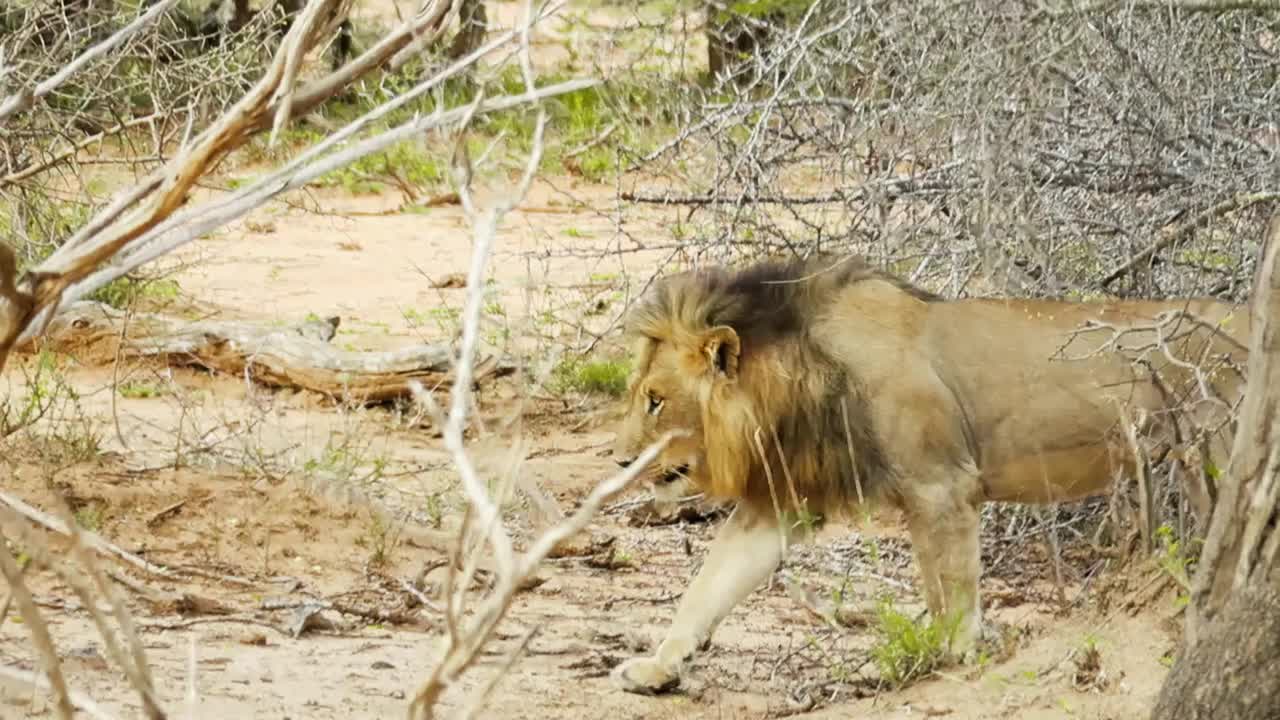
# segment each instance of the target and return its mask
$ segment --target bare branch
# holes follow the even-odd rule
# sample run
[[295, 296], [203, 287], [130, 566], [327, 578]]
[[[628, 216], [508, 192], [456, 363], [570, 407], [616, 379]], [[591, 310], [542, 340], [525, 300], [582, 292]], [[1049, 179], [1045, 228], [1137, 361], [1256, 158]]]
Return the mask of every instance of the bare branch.
[[22, 89], [0, 101], [0, 126], [3, 126], [5, 120], [16, 113], [26, 111], [33, 107], [36, 101], [42, 100], [50, 93], [91, 63], [108, 53], [177, 4], [178, 0], [161, 0], [133, 21], [82, 54], [74, 61], [49, 78], [29, 89]]
[[1171, 229], [1150, 245], [1110, 272], [1101, 281], [1101, 285], [1105, 287], [1142, 264], [1149, 261], [1160, 251], [1186, 238], [1212, 220], [1228, 213], [1250, 207], [1254, 205], [1273, 202], [1280, 198], [1280, 192], [1273, 191], [1247, 194], [1234, 197], [1219, 203], [1199, 213], [1192, 218]]

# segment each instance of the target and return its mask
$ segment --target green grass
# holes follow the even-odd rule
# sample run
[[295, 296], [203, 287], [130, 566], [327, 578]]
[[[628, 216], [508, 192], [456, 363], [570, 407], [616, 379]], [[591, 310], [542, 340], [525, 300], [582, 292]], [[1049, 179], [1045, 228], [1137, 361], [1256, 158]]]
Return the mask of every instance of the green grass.
[[340, 187], [352, 194], [366, 194], [379, 192], [398, 179], [417, 189], [434, 186], [444, 181], [446, 169], [439, 157], [423, 150], [419, 143], [403, 142], [383, 151], [365, 156], [346, 166], [330, 172], [315, 181], [318, 186]]
[[156, 279], [142, 280], [125, 276], [116, 279], [91, 293], [89, 299], [97, 301], [121, 309], [131, 306], [134, 302], [143, 299], [159, 302], [168, 302], [177, 299], [180, 288], [175, 281], [168, 279]]
[[105, 512], [101, 505], [96, 503], [92, 503], [82, 507], [74, 512], [74, 519], [79, 526], [90, 531], [97, 531], [101, 529], [105, 518]]
[[625, 392], [631, 363], [624, 360], [586, 360], [570, 359], [562, 362], [554, 369], [552, 377], [553, 389], [559, 392], [575, 392], [619, 397]]
[[25, 198], [0, 201], [0, 237], [12, 247], [18, 260], [20, 273], [44, 260], [69, 237], [90, 219], [90, 207], [83, 202], [59, 200], [29, 192]]
[[878, 640], [872, 651], [872, 656], [883, 679], [894, 688], [900, 688], [913, 681], [929, 674], [944, 658], [947, 638], [946, 623], [932, 622], [927, 618], [917, 621], [897, 610], [890, 600], [883, 600], [877, 610], [877, 623], [875, 630]]
[[165, 389], [161, 386], [152, 383], [142, 382], [127, 382], [119, 385], [117, 389], [120, 396], [129, 399], [142, 399], [159, 397], [165, 394]]
[[[633, 74], [633, 79], [615, 80], [545, 100], [542, 105], [549, 115], [545, 148], [540, 169], [544, 172], [568, 171], [592, 181], [603, 181], [618, 171], [618, 147], [623, 146], [642, 151], [656, 146], [657, 128], [669, 129], [677, 121], [673, 112], [662, 112], [669, 106], [669, 79], [656, 72]], [[375, 192], [404, 183], [423, 190], [445, 184], [453, 139], [431, 137], [428, 142], [408, 141], [360, 159], [315, 181], [320, 186], [340, 187], [355, 194]], [[372, 125], [368, 132], [377, 132], [438, 110], [464, 106], [472, 100], [481, 81], [489, 97], [524, 93], [524, 80], [514, 64], [480, 81], [469, 76], [451, 78], [425, 97], [416, 98]], [[471, 157], [478, 158], [495, 139], [501, 137], [501, 150], [521, 157], [531, 150], [537, 112], [530, 106], [475, 116], [466, 138]], [[411, 67], [394, 76], [374, 76], [360, 85], [351, 97], [327, 102], [323, 111], [331, 122], [344, 124], [411, 89], [421, 68]], [[278, 160], [302, 146], [320, 141], [324, 134], [313, 127], [294, 127], [283, 133], [281, 147], [267, 148], [265, 137], [253, 140], [251, 152], [260, 158]], [[566, 81], [579, 75], [549, 73], [537, 77], [539, 87]], [[494, 152], [489, 159], [503, 166], [501, 152]]]

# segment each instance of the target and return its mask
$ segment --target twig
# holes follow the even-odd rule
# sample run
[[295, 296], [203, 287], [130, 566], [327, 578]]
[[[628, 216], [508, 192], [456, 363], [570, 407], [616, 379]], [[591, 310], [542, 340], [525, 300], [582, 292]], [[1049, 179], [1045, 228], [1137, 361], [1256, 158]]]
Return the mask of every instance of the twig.
[[[44, 691], [48, 691], [51, 687], [48, 677], [40, 674], [6, 666], [0, 666], [0, 677]], [[96, 720], [115, 720], [115, 716], [106, 712], [89, 697], [77, 691], [71, 690], [66, 694], [71, 704], [76, 708], [84, 712]]]
[[443, 612], [442, 608], [433, 602], [421, 591], [408, 581], [398, 577], [398, 582], [402, 588], [414, 598], [419, 603], [423, 606], [435, 612]]
[[1157, 240], [1103, 277], [1099, 284], [1104, 288], [1145, 262], [1149, 261], [1156, 253], [1186, 238], [1213, 219], [1236, 210], [1244, 209], [1257, 204], [1274, 201], [1280, 197], [1280, 192], [1261, 192], [1238, 195], [1204, 210], [1192, 218], [1169, 230]]
[[[92, 531], [81, 530], [80, 534], [86, 544], [101, 553], [114, 556], [141, 570], [158, 576], [172, 579], [176, 576], [170, 569], [153, 564], [138, 556], [128, 552], [104, 539]], [[28, 519], [50, 530], [63, 535], [70, 535], [65, 523], [29, 505], [20, 499], [0, 490], [0, 501]]]
[[[18, 566], [8, 549], [0, 547], [0, 572], [4, 575], [17, 608], [31, 635], [35, 651], [53, 692], [58, 716], [62, 720], [72, 720], [74, 711], [57, 652], [48, 629], [24, 581]], [[7, 543], [0, 534], [0, 542]]]
[[570, 150], [564, 154], [564, 158], [573, 158], [595, 147], [609, 138], [616, 130], [618, 126], [618, 122], [612, 122], [602, 131], [590, 140]]
[[114, 33], [109, 37], [80, 55], [54, 75], [39, 83], [33, 89], [22, 89], [0, 101], [0, 125], [14, 113], [27, 110], [34, 106], [35, 101], [42, 99], [88, 65], [116, 47], [177, 4], [178, 0], [161, 0], [132, 22]]
[[293, 637], [288, 630], [268, 621], [261, 620], [251, 615], [219, 615], [217, 616], [205, 616], [170, 622], [154, 622], [142, 623], [141, 627], [148, 630], [172, 630], [183, 629], [203, 624], [222, 623], [253, 625], [271, 629], [287, 637]]
[[110, 128], [84, 138], [51, 157], [46, 158], [43, 162], [35, 163], [0, 178], [0, 188], [9, 186], [45, 171], [57, 164], [70, 158], [83, 149], [110, 136], [117, 134], [134, 127], [151, 123], [162, 117], [162, 113], [153, 113], [146, 116], [121, 122]]
[[624, 191], [619, 196], [625, 201], [664, 205], [681, 205], [700, 206], [730, 204], [756, 205], [761, 204], [804, 205], [859, 202], [873, 196], [894, 198], [919, 193], [957, 189], [954, 183], [932, 178], [962, 166], [962, 161], [953, 161], [916, 176], [873, 181], [849, 190], [842, 189], [820, 195], [771, 195], [748, 193], [738, 195], [717, 193], [701, 195], [651, 195]]

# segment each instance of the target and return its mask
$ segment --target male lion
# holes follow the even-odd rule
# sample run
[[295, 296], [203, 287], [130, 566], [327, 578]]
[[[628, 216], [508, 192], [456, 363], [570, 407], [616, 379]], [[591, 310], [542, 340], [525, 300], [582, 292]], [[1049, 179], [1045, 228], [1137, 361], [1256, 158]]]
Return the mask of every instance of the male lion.
[[[1230, 402], [1239, 398], [1250, 323], [1248, 313], [1212, 299], [1080, 303], [1036, 300], [944, 300], [853, 259], [817, 260], [763, 264], [739, 272], [717, 269], [682, 273], [659, 282], [628, 315], [628, 333], [638, 339], [637, 359], [614, 452], [625, 467], [646, 447], [672, 430], [678, 432], [643, 475], [661, 500], [686, 483], [710, 497], [735, 500], [737, 507], [719, 532], [655, 654], [621, 663], [612, 675], [626, 691], [652, 694], [678, 686], [682, 667], [734, 607], [773, 573], [806, 518], [844, 516], [864, 502], [884, 501], [904, 512], [931, 617], [954, 621], [949, 650], [967, 656], [981, 635], [979, 523], [982, 502], [1058, 503], [1105, 492], [1118, 474], [1133, 471], [1134, 456], [1121, 419], [1136, 417], [1168, 447], [1176, 442], [1168, 411], [1202, 390], [1183, 357], [1214, 367], [1205, 385]], [[1154, 346], [1156, 315], [1170, 310], [1180, 327], [1161, 326], [1174, 353], [1147, 351], [1141, 372], [1131, 359]], [[1115, 331], [1080, 332], [1087, 319], [1129, 331], [1113, 346]], [[1211, 455], [1229, 449], [1229, 429], [1213, 437]], [[1204, 401], [1196, 413], [1223, 412], [1226, 406]]]

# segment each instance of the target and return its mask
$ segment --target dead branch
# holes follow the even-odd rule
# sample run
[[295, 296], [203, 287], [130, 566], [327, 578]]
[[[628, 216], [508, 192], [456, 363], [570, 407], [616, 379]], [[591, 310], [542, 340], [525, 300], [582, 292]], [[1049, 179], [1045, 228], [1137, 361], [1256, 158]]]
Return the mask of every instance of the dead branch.
[[1202, 211], [1193, 217], [1168, 230], [1159, 238], [1146, 248], [1104, 276], [1100, 283], [1102, 287], [1108, 286], [1116, 280], [1153, 258], [1157, 253], [1174, 244], [1185, 239], [1212, 220], [1228, 213], [1263, 203], [1273, 202], [1280, 198], [1280, 192], [1261, 192], [1241, 195], [1228, 199]]
[[[168, 578], [175, 577], [174, 573], [167, 568], [153, 564], [142, 558], [126, 551], [92, 532], [82, 529], [78, 532], [86, 545], [103, 554], [117, 557], [133, 567], [153, 575]], [[65, 524], [60, 520], [31, 506], [20, 499], [0, 490], [0, 502], [27, 519], [51, 531], [64, 535], [70, 534]]]
[[[79, 301], [56, 316], [40, 342], [40, 347], [79, 354], [83, 362], [88, 357], [154, 358], [173, 365], [197, 366], [235, 376], [247, 373], [257, 381], [276, 387], [295, 387], [365, 403], [377, 403], [410, 396], [409, 381], [416, 379], [434, 388], [452, 382], [452, 351], [447, 343], [422, 345], [384, 352], [343, 350], [328, 343], [338, 318], [283, 328], [248, 322], [206, 320], [194, 323], [156, 314], [136, 313], [131, 316], [102, 303]], [[471, 381], [476, 382], [513, 371], [514, 367], [491, 356], [481, 359]]]
[[796, 206], [859, 202], [875, 197], [897, 198], [957, 189], [957, 183], [939, 177], [962, 167], [963, 162], [953, 162], [914, 176], [881, 179], [848, 190], [842, 189], [819, 195], [773, 195], [744, 192], [735, 194], [718, 192], [701, 195], [655, 195], [625, 191], [620, 194], [621, 199], [631, 202], [664, 205], [706, 206], [723, 204], [778, 205]]
[[[235, 220], [279, 194], [302, 187], [319, 177], [367, 155], [416, 136], [427, 130], [459, 122], [470, 112], [489, 112], [507, 109], [541, 99], [579, 90], [596, 84], [595, 80], [573, 80], [542, 88], [528, 94], [500, 97], [482, 102], [475, 108], [460, 108], [422, 117], [355, 144], [342, 151], [290, 172], [289, 166], [227, 197], [175, 216], [170, 220], [139, 236], [106, 267], [98, 268], [67, 288], [62, 301], [70, 302], [150, 261], [194, 240], [210, 230]], [[20, 340], [25, 341], [38, 332], [44, 321], [35, 316]], [[52, 311], [53, 305], [40, 308], [41, 318]], [[66, 262], [78, 265], [84, 260], [74, 259]], [[320, 145], [326, 145], [336, 136], [332, 136]]]
[[[0, 677], [43, 691], [51, 690], [51, 685], [47, 677], [35, 672], [31, 672], [5, 666], [0, 666]], [[72, 705], [96, 720], [115, 720], [115, 716], [108, 713], [89, 697], [79, 691], [69, 690], [67, 696]]]

